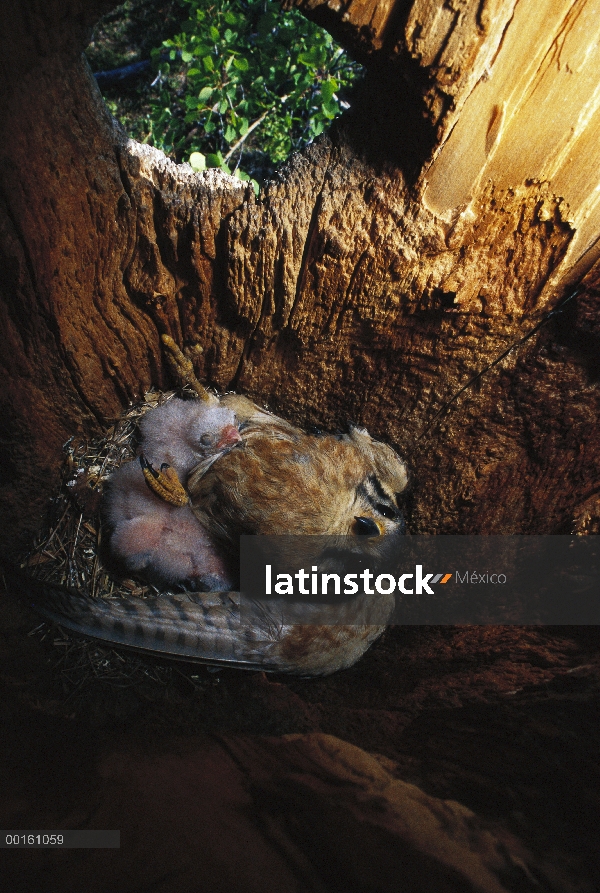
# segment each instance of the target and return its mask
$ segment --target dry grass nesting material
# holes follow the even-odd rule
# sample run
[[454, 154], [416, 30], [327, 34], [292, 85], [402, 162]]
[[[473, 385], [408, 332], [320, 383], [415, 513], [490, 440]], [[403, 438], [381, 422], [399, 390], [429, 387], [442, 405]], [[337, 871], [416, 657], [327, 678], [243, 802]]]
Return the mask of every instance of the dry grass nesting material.
[[[45, 526], [39, 533], [32, 548], [20, 558], [19, 563], [32, 577], [74, 589], [91, 597], [109, 598], [130, 595], [142, 597], [155, 596], [159, 590], [131, 579], [116, 579], [108, 573], [100, 558], [103, 533], [99, 510], [104, 482], [117, 467], [135, 458], [138, 442], [138, 422], [147, 411], [166, 402], [178, 393], [196, 396], [193, 389], [187, 387], [180, 391], [163, 392], [152, 390], [146, 394], [143, 401], [132, 406], [101, 436], [89, 441], [71, 439], [64, 445], [65, 463], [59, 492], [51, 501]], [[118, 651], [110, 646], [88, 640], [44, 622], [30, 632], [46, 640], [53, 638], [53, 644], [60, 649], [61, 655], [56, 665], [62, 674], [67, 690], [80, 689], [87, 680], [96, 679], [118, 687], [127, 687], [150, 679], [161, 684], [167, 684], [170, 667], [161, 667], [151, 660]]]

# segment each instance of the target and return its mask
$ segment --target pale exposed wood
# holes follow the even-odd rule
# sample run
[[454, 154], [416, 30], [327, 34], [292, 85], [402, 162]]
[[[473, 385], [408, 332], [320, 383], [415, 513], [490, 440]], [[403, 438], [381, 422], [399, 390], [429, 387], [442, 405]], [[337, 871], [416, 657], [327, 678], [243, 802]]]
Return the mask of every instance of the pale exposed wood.
[[[345, 7], [337, 28], [361, 56], [368, 42], [367, 64], [391, 63], [398, 75], [416, 79], [408, 60], [414, 60], [427, 79], [422, 95], [437, 138], [431, 160], [424, 165], [419, 180], [424, 206], [449, 226], [468, 224], [490, 181], [496, 192], [522, 188], [530, 182], [545, 183], [561, 206], [561, 218], [574, 232], [567, 253], [551, 278], [542, 303], [555, 300], [558, 291], [587, 271], [600, 255], [600, 39], [600, 0], [473, 0], [450, 2], [423, 0], [372, 5], [356, 0]], [[329, 22], [338, 4], [299, 0], [298, 7], [317, 20]]]
[[[575, 278], [599, 256], [600, 217], [600, 3], [548, 0], [537, 3], [517, 3], [496, 54], [462, 103], [458, 114], [451, 119], [452, 129], [444, 139], [430, 168], [423, 174], [425, 204], [440, 218], [453, 222], [458, 214], [472, 214], [472, 205], [489, 181], [502, 191], [534, 181], [544, 182], [561, 203], [561, 218], [573, 228], [574, 236], [560, 267], [555, 270], [551, 281], [556, 286]], [[541, 219], [547, 213], [541, 206]]]

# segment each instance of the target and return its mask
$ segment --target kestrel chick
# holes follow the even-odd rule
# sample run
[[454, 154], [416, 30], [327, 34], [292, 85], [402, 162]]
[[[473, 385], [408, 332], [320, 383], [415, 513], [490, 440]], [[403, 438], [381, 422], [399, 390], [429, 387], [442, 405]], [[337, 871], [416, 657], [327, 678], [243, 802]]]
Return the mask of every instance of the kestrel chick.
[[233, 582], [224, 562], [218, 555], [207, 532], [195, 517], [188, 505], [164, 500], [148, 484], [148, 468], [169, 485], [163, 470], [166, 465], [185, 483], [189, 472], [199, 466], [205, 468], [241, 441], [234, 412], [228, 408], [195, 400], [186, 401], [174, 398], [161, 406], [148, 412], [140, 422], [141, 436], [142, 464], [136, 460], [126, 464], [113, 473], [108, 482], [104, 499], [104, 515], [111, 529], [110, 552], [123, 569], [161, 587], [179, 584], [198, 590], [231, 588]]

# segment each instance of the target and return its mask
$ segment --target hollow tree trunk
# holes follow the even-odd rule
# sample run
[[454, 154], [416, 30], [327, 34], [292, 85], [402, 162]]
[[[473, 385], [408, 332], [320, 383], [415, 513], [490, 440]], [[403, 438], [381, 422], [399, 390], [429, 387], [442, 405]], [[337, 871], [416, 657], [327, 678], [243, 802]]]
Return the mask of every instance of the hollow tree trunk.
[[[23, 542], [36, 527], [61, 465], [61, 444], [76, 432], [94, 433], [148, 387], [168, 384], [160, 353], [160, 334], [203, 346], [197, 374], [221, 390], [234, 387], [295, 421], [335, 427], [350, 418], [397, 447], [413, 468], [416, 486], [412, 530], [434, 532], [550, 532], [587, 524], [598, 514], [598, 288], [600, 119], [598, 83], [600, 0], [460, 2], [297, 3], [366, 62], [370, 75], [352, 111], [332, 132], [295, 158], [260, 196], [220, 172], [197, 173], [127, 139], [109, 116], [81, 54], [88, 26], [111, 2], [15, 0], [2, 21], [0, 193], [2, 419], [2, 520], [4, 549]], [[523, 340], [586, 273], [585, 290]]]

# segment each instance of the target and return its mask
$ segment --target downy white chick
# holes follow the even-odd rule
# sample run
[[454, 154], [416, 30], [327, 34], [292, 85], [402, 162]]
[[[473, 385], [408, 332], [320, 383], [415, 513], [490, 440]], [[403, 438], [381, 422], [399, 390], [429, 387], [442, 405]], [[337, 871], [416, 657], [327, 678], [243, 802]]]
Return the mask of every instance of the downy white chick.
[[188, 504], [173, 505], [156, 495], [147, 483], [148, 469], [156, 476], [163, 477], [165, 466], [171, 467], [184, 485], [190, 472], [199, 466], [207, 469], [214, 461], [241, 441], [235, 413], [217, 402], [174, 399], [148, 412], [140, 422], [142, 455], [113, 472], [108, 482], [104, 499], [104, 514], [112, 531], [110, 537], [110, 553], [122, 568], [160, 587], [182, 584], [188, 588], [199, 590], [232, 588], [233, 580], [225, 562], [217, 553], [206, 531], [195, 517]]
[[185, 483], [190, 472], [199, 463], [209, 459], [213, 461], [241, 440], [234, 410], [220, 405], [217, 398], [210, 402], [173, 398], [161, 406], [147, 412], [140, 421], [142, 451], [146, 459], [154, 465], [166, 463], [175, 470], [181, 481]]

